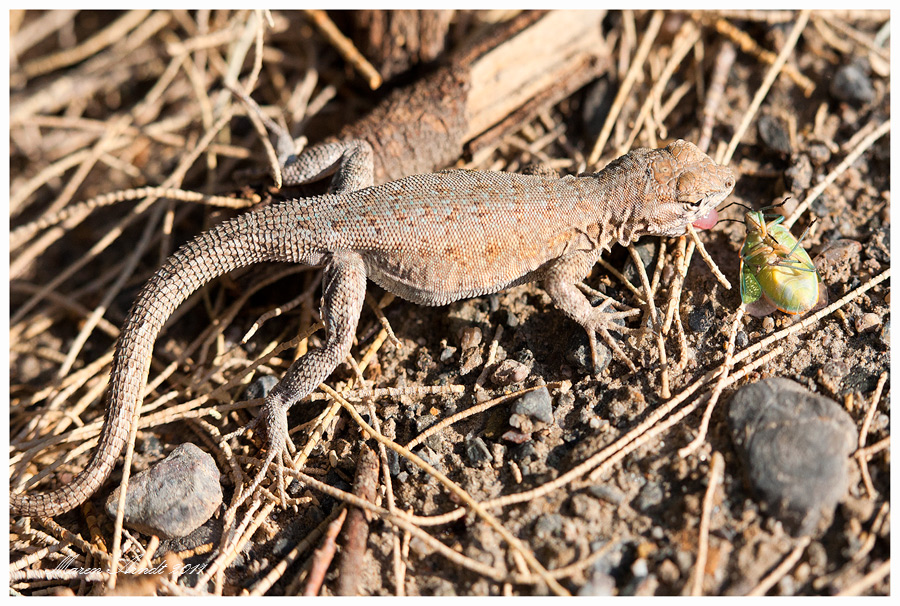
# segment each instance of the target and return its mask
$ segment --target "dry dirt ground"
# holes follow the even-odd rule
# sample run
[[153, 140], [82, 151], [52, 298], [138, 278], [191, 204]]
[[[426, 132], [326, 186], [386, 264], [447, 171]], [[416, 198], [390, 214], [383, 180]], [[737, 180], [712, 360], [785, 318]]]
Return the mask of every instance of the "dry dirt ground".
[[[737, 289], [744, 209], [733, 205], [701, 240], [733, 287], [727, 291], [696, 252], [690, 263], [676, 317], [665, 336], [666, 365], [653, 335], [621, 339], [638, 372], [615, 358], [594, 378], [586, 334], [559, 313], [538, 286], [526, 286], [436, 309], [393, 300], [383, 311], [399, 342], [384, 339], [374, 310], [365, 308], [352, 354], [357, 362], [372, 351], [362, 376], [374, 386], [405, 389], [373, 403], [382, 433], [402, 446], [437, 422], [497, 396], [547, 382], [553, 410], [548, 423], [513, 415], [515, 398], [451, 423], [412, 449], [478, 502], [526, 492], [526, 500], [489, 511], [572, 594], [889, 594], [890, 380], [874, 393], [889, 365], [890, 281], [883, 282], [792, 335], [780, 332], [802, 319], [778, 312], [766, 318], [743, 316], [737, 327], [735, 353], [776, 336], [732, 370], [782, 348], [724, 389], [701, 444], [690, 453], [681, 452], [699, 433], [707, 396], [714, 390], [740, 299]], [[165, 594], [199, 591], [334, 594], [347, 570], [340, 558], [360, 557], [355, 590], [366, 595], [542, 595], [552, 590], [523, 556], [476, 512], [433, 526], [425, 518], [455, 511], [462, 501], [421, 466], [388, 452], [394, 508], [420, 516], [402, 528], [373, 513], [364, 547], [350, 548], [345, 531], [325, 577], [309, 571], [328, 559], [317, 553], [342, 497], [294, 484], [291, 495], [306, 498], [285, 509], [268, 493], [261, 506], [238, 510], [239, 543], [229, 555], [221, 532], [225, 508], [233, 497], [236, 465], [252, 476], [260, 442], [245, 436], [223, 444], [221, 437], [252, 418], [253, 410], [214, 410], [243, 399], [245, 385], [264, 375], [281, 376], [300, 350], [293, 346], [249, 372], [251, 363], [316, 322], [318, 271], [271, 265], [234, 273], [206, 287], [176, 314], [158, 341], [150, 381], [164, 373], [148, 396], [133, 463], [139, 472], [189, 440], [214, 455], [221, 473], [226, 503], [207, 524], [187, 538], [157, 544], [136, 531], [124, 539], [124, 558], [190, 562], [218, 574], [196, 587], [200, 575], [120, 577], [120, 589]], [[712, 107], [710, 155], [721, 154], [750, 112], [730, 163], [740, 178], [730, 199], [756, 209], [792, 196], [782, 209], [789, 215], [860, 145], [862, 155], [821, 190], [793, 228], [796, 234], [812, 224], [803, 244], [814, 258], [835, 240], [850, 240], [825, 263], [829, 303], [890, 269], [890, 144], [878, 129], [889, 120], [890, 86], [886, 13], [813, 13], [786, 62], [795, 77], [779, 76], [756, 109], [750, 106], [770, 67], [755, 51], [781, 52], [800, 16], [794, 12], [667, 15], [612, 130], [601, 164], [615, 156], [688, 21], [700, 28], [700, 38], [668, 80], [634, 146], [658, 146], [676, 138], [699, 141], [714, 72], [728, 42], [737, 50], [718, 104]], [[15, 55], [11, 71], [11, 230], [101, 194], [165, 182], [180, 170], [183, 189], [279, 200], [265, 175], [261, 145], [245, 118], [234, 118], [198, 159], [188, 159], [231, 99], [213, 93], [249, 13], [175, 13], [136, 14], [111, 43], [81, 44], [123, 15], [83, 12], [69, 17]], [[67, 435], [103, 416], [103, 392], [116, 332], [139, 287], [177, 245], [237, 212], [166, 200], [146, 208], [143, 198], [93, 210], [81, 221], [43, 229], [11, 247], [10, 453], [17, 473], [36, 474], [93, 434], [21, 455], [49, 433]], [[808, 536], [798, 536], [763, 508], [735, 451], [725, 413], [737, 388], [768, 377], [786, 377], [839, 403], [849, 414], [870, 450], [849, 462], [850, 486], [833, 515]], [[376, 103], [358, 76], [302, 14], [287, 13], [266, 36], [259, 101], [283, 106], [297, 89], [310, 100], [305, 133], [315, 142]], [[613, 12], [603, 21], [616, 56], [612, 72], [527, 124], [474, 167], [513, 170], [532, 160], [553, 160], [564, 173], [581, 171], [652, 16]], [[113, 548], [113, 525], [99, 509], [121, 475], [121, 462], [91, 504], [49, 521], [10, 516], [11, 590], [27, 594], [101, 591], [99, 582], [50, 574], [70, 554], [81, 567], [97, 566]], [[290, 411], [296, 449], [311, 448], [304, 468], [331, 487], [352, 492], [360, 448], [378, 446], [343, 409], [312, 431], [332, 402], [321, 398]], [[679, 282], [677, 258], [684, 244], [672, 239], [656, 273], [659, 241], [641, 241], [662, 314]], [[598, 266], [585, 283], [634, 307], [637, 299], [608, 269]], [[80, 451], [43, 481], [43, 489], [65, 482], [86, 463], [89, 449]], [[240, 339], [264, 314], [306, 292], [300, 304], [265, 322], [245, 345]], [[450, 47], [480, 20], [458, 13], [451, 21]], [[327, 383], [340, 392], [349, 389], [357, 374], [345, 363]], [[47, 14], [13, 13], [13, 39]], [[526, 376], [507, 386], [493, 374], [503, 361]], [[605, 259], [619, 271], [632, 261], [618, 246]], [[574, 478], [549, 484], [593, 457], [593, 463]], [[389, 507], [383, 479], [375, 502]], [[370, 423], [369, 403], [353, 399]], [[205, 403], [201, 396], [235, 379]], [[254, 54], [249, 51], [241, 73], [250, 72]], [[662, 394], [664, 369], [672, 397]], [[625, 273], [641, 288], [633, 267]]]

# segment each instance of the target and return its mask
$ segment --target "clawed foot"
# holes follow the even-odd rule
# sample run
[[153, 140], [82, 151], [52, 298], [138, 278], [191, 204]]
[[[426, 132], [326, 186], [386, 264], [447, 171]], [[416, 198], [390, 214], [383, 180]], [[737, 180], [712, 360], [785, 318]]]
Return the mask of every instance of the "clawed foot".
[[287, 503], [287, 496], [283, 470], [284, 466], [283, 456], [285, 443], [288, 435], [287, 408], [277, 402], [267, 400], [260, 412], [255, 419], [234, 432], [225, 436], [226, 440], [244, 433], [261, 425], [265, 431], [267, 456], [260, 469], [244, 493], [242, 501], [252, 495], [265, 477], [271, 465], [277, 458], [278, 462], [277, 471], [279, 495], [283, 503]]
[[596, 335], [598, 334], [614, 352], [629, 368], [633, 373], [637, 370], [633, 362], [629, 359], [616, 340], [611, 335], [609, 331], [613, 331], [624, 334], [641, 332], [645, 329], [636, 329], [627, 327], [615, 321], [641, 314], [639, 309], [617, 312], [606, 311], [613, 301], [612, 299], [607, 299], [594, 309], [584, 327], [588, 334], [591, 350], [594, 373], [599, 375], [600, 367], [596, 346]]

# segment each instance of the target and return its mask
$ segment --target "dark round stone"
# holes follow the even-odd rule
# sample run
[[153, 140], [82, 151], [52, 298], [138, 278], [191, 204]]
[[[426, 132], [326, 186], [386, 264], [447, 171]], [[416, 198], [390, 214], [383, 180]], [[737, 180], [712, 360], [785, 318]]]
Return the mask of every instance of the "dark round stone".
[[688, 324], [692, 331], [698, 334], [703, 334], [707, 332], [715, 320], [715, 317], [711, 303], [707, 303], [694, 308], [689, 312], [688, 319]]
[[831, 83], [830, 92], [838, 100], [857, 106], [865, 105], [875, 100], [875, 89], [865, 69], [855, 62], [844, 66], [837, 70]]
[[795, 382], [780, 378], [771, 378], [744, 387], [735, 394], [730, 403], [728, 417], [733, 439], [751, 485], [771, 513], [783, 521], [791, 529], [801, 534], [808, 534], [816, 530], [821, 521], [831, 519], [835, 505], [847, 492], [849, 456], [856, 446], [856, 428], [850, 416], [836, 402], [811, 392]]

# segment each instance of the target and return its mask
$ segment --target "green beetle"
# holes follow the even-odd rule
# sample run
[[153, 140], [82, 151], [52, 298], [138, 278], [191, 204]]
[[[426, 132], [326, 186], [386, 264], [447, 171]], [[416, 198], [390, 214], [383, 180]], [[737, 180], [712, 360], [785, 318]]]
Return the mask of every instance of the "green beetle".
[[779, 310], [789, 314], [802, 314], [811, 309], [819, 302], [819, 278], [814, 265], [805, 249], [800, 246], [806, 231], [797, 240], [783, 224], [784, 216], [779, 216], [774, 220], [767, 222], [762, 211], [751, 211], [744, 214], [747, 233], [741, 251], [741, 297], [744, 304], [754, 303], [763, 295]]

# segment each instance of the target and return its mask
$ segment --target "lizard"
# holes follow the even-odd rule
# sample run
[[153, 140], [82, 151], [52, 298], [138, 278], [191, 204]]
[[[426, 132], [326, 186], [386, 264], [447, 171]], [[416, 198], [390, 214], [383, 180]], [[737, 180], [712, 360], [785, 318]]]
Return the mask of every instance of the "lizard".
[[411, 176], [373, 186], [372, 146], [360, 140], [319, 144], [294, 155], [282, 131], [278, 146], [285, 184], [300, 184], [334, 174], [328, 194], [267, 205], [211, 228], [177, 250], [141, 289], [127, 316], [116, 345], [103, 427], [89, 464], [71, 482], [48, 492], [11, 493], [10, 509], [17, 514], [50, 517], [70, 510], [92, 496], [108, 477], [134, 423], [148, 375], [154, 342], [165, 321], [190, 294], [215, 278], [236, 269], [261, 262], [291, 262], [324, 267], [321, 308], [326, 334], [323, 344], [297, 359], [267, 396], [255, 423], [264, 424], [268, 459], [252, 484], [251, 492], [275, 458], [280, 457], [287, 435], [287, 411], [325, 380], [349, 353], [363, 304], [367, 279], [412, 303], [442, 305], [538, 280], [557, 308], [587, 330], [589, 337], [624, 328], [611, 322], [622, 314], [593, 306], [575, 284], [586, 277], [601, 254], [617, 242], [626, 245], [643, 236], [677, 236], [685, 233], [687, 224], [708, 223], [716, 208], [734, 189], [735, 177], [730, 168], [717, 164], [693, 144], [679, 139], [660, 149], [634, 149], [596, 172], [564, 177], [456, 169]]

